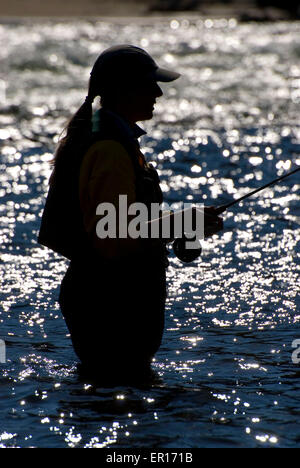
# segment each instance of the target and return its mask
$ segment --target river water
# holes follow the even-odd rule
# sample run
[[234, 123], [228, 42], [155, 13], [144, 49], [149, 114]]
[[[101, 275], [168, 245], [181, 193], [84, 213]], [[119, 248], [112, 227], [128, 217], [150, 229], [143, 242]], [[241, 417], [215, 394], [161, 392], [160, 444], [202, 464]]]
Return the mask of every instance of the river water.
[[165, 20], [91, 21], [13, 21], [1, 23], [0, 118], [0, 275], [1, 279], [0, 338], [5, 342], [6, 362], [0, 365], [0, 447], [125, 447], [168, 448], [222, 447], [300, 447], [300, 375], [296, 340], [300, 338], [300, 309], [299, 288], [300, 266], [300, 182], [297, 174], [230, 209], [224, 217], [225, 229], [221, 234], [203, 243], [203, 255], [192, 264], [182, 264], [171, 252], [168, 273], [169, 295], [166, 310], [166, 328], [162, 345], [153, 364], [154, 379], [147, 383], [116, 386], [96, 384], [80, 376], [67, 330], [56, 300], [67, 263], [63, 258], [38, 245], [36, 239], [50, 172], [49, 163], [58, 137], [70, 115], [83, 101], [90, 69], [97, 55], [108, 46], [119, 43], [131, 43], [147, 49], [160, 64], [183, 73], [181, 79], [163, 86], [164, 95], [157, 103], [154, 120], [142, 124], [148, 133], [141, 141], [146, 157], [154, 163], [159, 171], [166, 202], [173, 203], [184, 201], [217, 205], [238, 197], [300, 165], [300, 22], [238, 24], [236, 20], [174, 18]]

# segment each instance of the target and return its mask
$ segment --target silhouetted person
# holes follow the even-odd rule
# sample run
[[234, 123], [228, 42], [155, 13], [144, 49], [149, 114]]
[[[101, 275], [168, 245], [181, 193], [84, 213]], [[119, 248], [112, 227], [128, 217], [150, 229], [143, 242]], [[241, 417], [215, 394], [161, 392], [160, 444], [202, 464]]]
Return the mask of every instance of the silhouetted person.
[[[159, 68], [152, 58], [142, 49], [128, 45], [113, 47], [103, 52], [98, 58], [91, 72], [87, 98], [68, 125], [66, 135], [58, 147], [39, 238], [39, 242], [72, 259], [61, 286], [59, 302], [69, 330], [75, 351], [83, 364], [96, 372], [139, 372], [149, 364], [160, 346], [164, 328], [164, 313], [166, 293], [166, 270], [167, 260], [165, 243], [159, 239], [134, 239], [117, 237], [99, 238], [96, 231], [97, 223], [101, 217], [96, 215], [97, 206], [102, 203], [110, 203], [119, 210], [119, 195], [127, 195], [128, 205], [137, 201], [149, 206], [163, 201], [157, 173], [146, 161], [139, 147], [138, 138], [145, 133], [135, 122], [152, 119], [155, 100], [163, 95], [157, 81], [169, 82], [179, 78], [178, 73]], [[101, 107], [96, 113], [92, 113], [92, 103], [97, 96], [101, 96]], [[220, 223], [214, 219], [211, 234], [220, 230]]]

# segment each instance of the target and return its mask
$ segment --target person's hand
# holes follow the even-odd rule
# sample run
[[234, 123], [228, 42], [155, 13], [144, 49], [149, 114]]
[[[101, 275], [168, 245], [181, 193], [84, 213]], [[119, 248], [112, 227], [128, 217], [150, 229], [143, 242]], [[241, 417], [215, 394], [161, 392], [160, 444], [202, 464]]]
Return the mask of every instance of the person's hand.
[[204, 212], [204, 236], [205, 238], [210, 237], [219, 232], [223, 229], [223, 222], [222, 218], [215, 213], [216, 209], [215, 207], [205, 207]]

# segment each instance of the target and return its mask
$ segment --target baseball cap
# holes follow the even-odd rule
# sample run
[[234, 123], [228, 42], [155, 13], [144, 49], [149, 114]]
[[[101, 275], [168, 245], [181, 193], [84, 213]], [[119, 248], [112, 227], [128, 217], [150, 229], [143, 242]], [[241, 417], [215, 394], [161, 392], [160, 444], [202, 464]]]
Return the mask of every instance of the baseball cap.
[[100, 92], [115, 85], [119, 82], [126, 82], [131, 79], [138, 80], [144, 77], [149, 77], [162, 82], [170, 82], [175, 80], [180, 77], [179, 73], [159, 67], [150, 55], [144, 50], [138, 47], [131, 45], [123, 44], [108, 48], [102, 52], [96, 61], [91, 72], [91, 76], [97, 83], [97, 87]]

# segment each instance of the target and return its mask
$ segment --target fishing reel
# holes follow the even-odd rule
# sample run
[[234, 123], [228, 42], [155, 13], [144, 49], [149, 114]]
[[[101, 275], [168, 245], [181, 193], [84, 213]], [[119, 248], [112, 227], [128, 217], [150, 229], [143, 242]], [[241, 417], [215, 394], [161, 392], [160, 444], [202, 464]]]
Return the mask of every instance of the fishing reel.
[[[197, 259], [200, 255], [201, 255], [202, 251], [201, 245], [199, 240], [196, 240], [188, 239], [184, 236], [183, 238], [177, 238], [173, 243], [173, 250], [176, 257], [180, 259], [182, 262], [186, 263], [190, 263]], [[196, 242], [198, 247], [190, 249], [192, 248], [187, 248], [186, 244], [189, 242]]]

